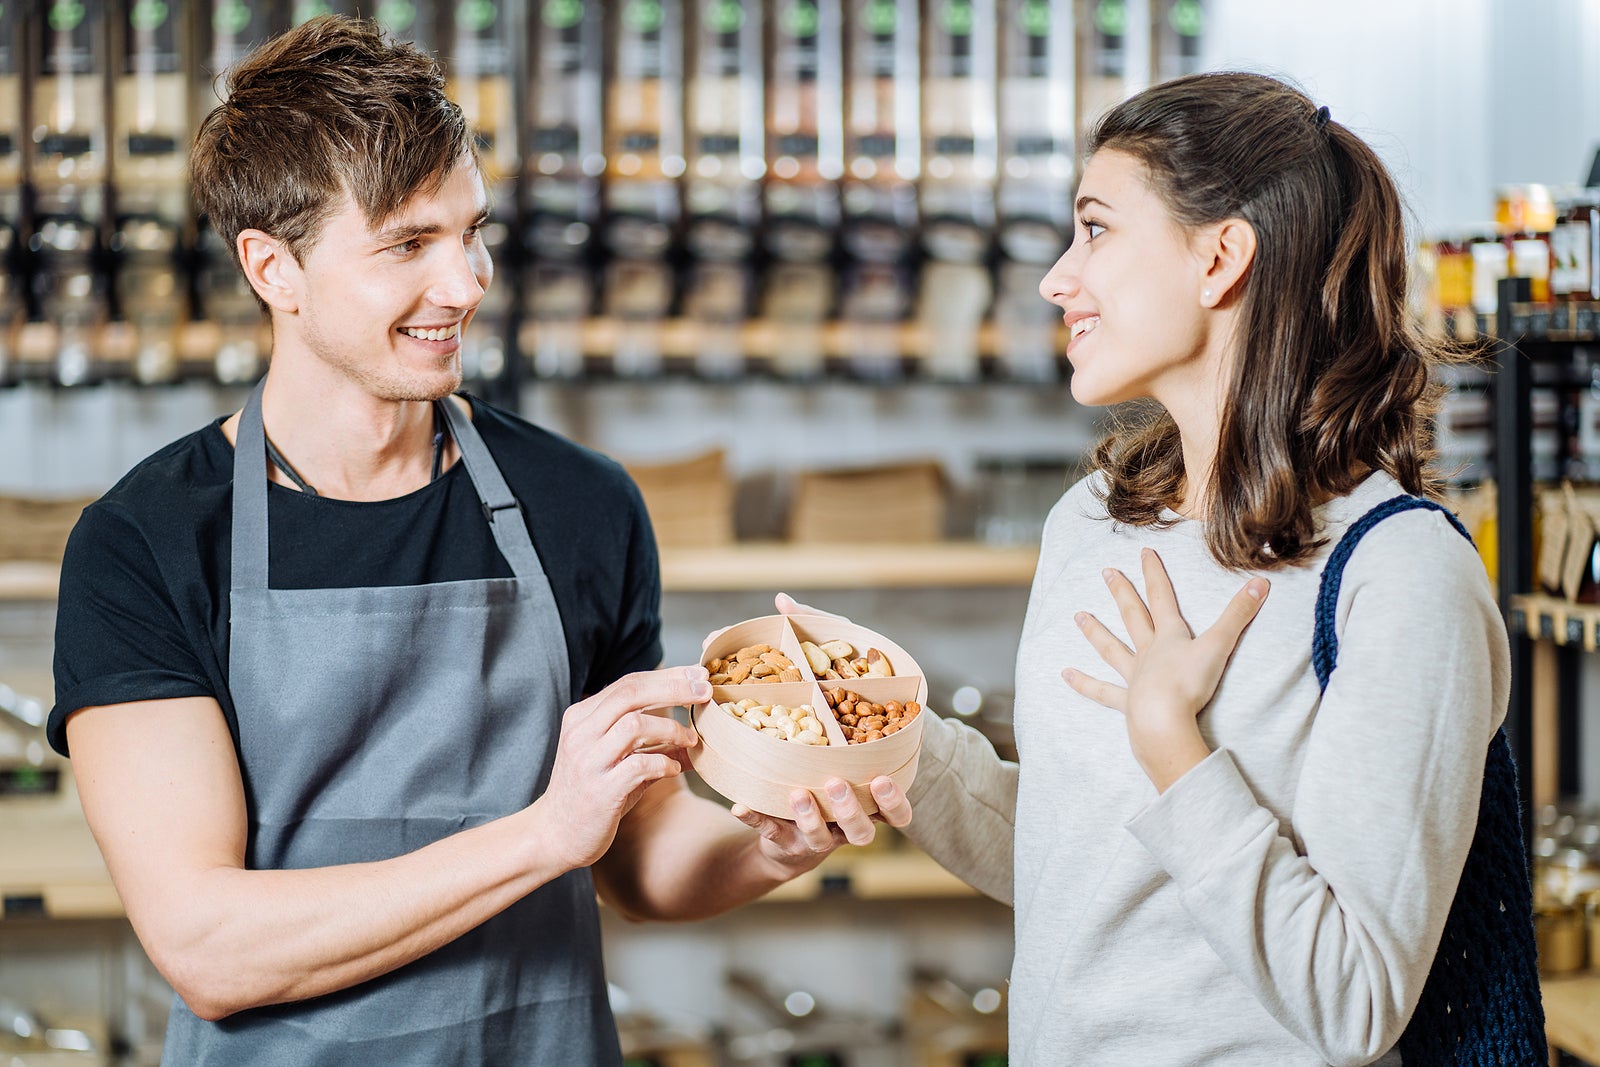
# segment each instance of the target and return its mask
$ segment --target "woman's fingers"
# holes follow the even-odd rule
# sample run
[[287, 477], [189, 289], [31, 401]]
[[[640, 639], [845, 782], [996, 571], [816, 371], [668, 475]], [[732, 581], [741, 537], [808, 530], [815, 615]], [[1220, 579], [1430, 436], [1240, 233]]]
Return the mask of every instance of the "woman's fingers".
[[1122, 617], [1126, 629], [1136, 649], [1143, 649], [1154, 638], [1154, 628], [1151, 616], [1137, 590], [1124, 574], [1114, 569], [1108, 568], [1102, 572], [1104, 578]]
[[1069, 686], [1082, 695], [1106, 707], [1126, 713], [1127, 709], [1127, 689], [1099, 680], [1074, 669], [1068, 668], [1062, 672], [1062, 676]]
[[1182, 616], [1171, 581], [1159, 556], [1154, 550], [1146, 548], [1141, 550], [1141, 564], [1145, 580], [1145, 592], [1148, 602], [1150, 615], [1155, 625], [1174, 625], [1182, 627], [1186, 634], [1191, 634]]
[[1213, 646], [1213, 651], [1229, 656], [1237, 645], [1244, 631], [1255, 618], [1262, 606], [1269, 590], [1268, 580], [1261, 578], [1253, 578], [1232, 598], [1217, 621], [1202, 635], [1202, 639]]
[[1075, 614], [1075, 621], [1087, 639], [1106, 663], [1120, 675], [1125, 681], [1129, 679], [1134, 665], [1134, 653], [1093, 616], [1085, 612]]
[[849, 621], [844, 616], [840, 615], [797, 602], [789, 594], [780, 592], [775, 597], [775, 606], [780, 614], [787, 615], [813, 615], [829, 617]]

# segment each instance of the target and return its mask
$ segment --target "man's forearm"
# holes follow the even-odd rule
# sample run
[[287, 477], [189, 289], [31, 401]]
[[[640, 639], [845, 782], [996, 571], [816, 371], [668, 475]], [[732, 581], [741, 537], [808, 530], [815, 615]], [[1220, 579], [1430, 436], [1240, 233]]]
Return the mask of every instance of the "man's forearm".
[[800, 872], [779, 863], [761, 849], [759, 835], [718, 804], [691, 794], [680, 782], [657, 783], [623, 823], [610, 852], [595, 869], [605, 902], [628, 918], [638, 920], [687, 921], [719, 914], [758, 898]]
[[[538, 805], [460, 833], [403, 856], [376, 862], [303, 870], [249, 870], [222, 865], [188, 875], [185, 893], [166, 895], [162, 913], [131, 916], [152, 953], [191, 1010], [204, 1018], [219, 1018], [247, 1008], [308, 998], [347, 988], [396, 969], [448, 943], [564, 872], [546, 858], [556, 850], [543, 847]], [[187, 901], [180, 909], [171, 905], [181, 896]]]

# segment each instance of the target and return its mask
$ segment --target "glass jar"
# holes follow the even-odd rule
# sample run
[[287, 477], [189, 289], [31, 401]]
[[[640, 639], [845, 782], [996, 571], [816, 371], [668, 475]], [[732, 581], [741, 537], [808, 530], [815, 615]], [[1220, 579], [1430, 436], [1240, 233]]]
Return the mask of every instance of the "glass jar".
[[1473, 307], [1473, 262], [1469, 241], [1460, 234], [1446, 236], [1438, 241], [1435, 250], [1435, 271], [1439, 304], [1446, 311], [1467, 309]]
[[1493, 237], [1479, 237], [1470, 244], [1472, 267], [1472, 309], [1480, 315], [1494, 315], [1498, 309], [1498, 282], [1509, 275], [1510, 263], [1510, 250], [1506, 244]]
[[1536, 303], [1545, 303], [1551, 299], [1551, 247], [1548, 233], [1537, 233], [1526, 232], [1513, 235], [1510, 242], [1510, 276], [1530, 279], [1530, 299]]

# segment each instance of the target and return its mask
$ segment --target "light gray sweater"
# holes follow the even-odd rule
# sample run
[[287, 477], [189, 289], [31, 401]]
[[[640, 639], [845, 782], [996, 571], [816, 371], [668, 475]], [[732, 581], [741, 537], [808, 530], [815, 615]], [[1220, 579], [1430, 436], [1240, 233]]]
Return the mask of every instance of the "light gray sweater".
[[1213, 754], [1159, 796], [1131, 755], [1123, 716], [1075, 694], [1059, 675], [1068, 665], [1121, 684], [1073, 624], [1074, 611], [1086, 610], [1128, 640], [1100, 570], [1118, 567], [1143, 591], [1139, 549], [1153, 547], [1167, 566], [1188, 624], [1197, 633], [1210, 625], [1249, 576], [1220, 567], [1206, 551], [1201, 523], [1185, 520], [1166, 530], [1122, 527], [1108, 520], [1085, 480], [1068, 491], [1048, 518], [1018, 656], [1015, 719], [1020, 766], [1002, 762], [980, 734], [952, 720], [929, 720], [912, 800], [916, 814], [908, 835], [949, 869], [1015, 908], [1016, 951], [1009, 994], [1011, 1062], [1026, 1065], [1335, 1065], [1398, 1062], [1391, 1051], [1420, 997], [1473, 833], [1487, 745], [1502, 719], [1509, 691], [1509, 643], [1484, 570], [1470, 543], [1434, 511], [1411, 511], [1387, 518], [1368, 533], [1346, 567], [1337, 609], [1338, 665], [1322, 695], [1310, 661], [1316, 595], [1323, 562], [1349, 523], [1402, 489], [1378, 472], [1319, 511], [1328, 543], [1310, 565], [1267, 573], [1272, 589], [1198, 722]]

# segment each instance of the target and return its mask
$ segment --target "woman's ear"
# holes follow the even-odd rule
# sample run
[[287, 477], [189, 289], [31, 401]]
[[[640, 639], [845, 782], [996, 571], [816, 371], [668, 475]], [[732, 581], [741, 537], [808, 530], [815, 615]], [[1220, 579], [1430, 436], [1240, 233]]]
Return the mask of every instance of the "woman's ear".
[[289, 314], [297, 312], [303, 273], [299, 263], [279, 240], [260, 230], [247, 229], [240, 232], [236, 241], [238, 259], [245, 277], [258, 296], [272, 309]]
[[1222, 306], [1233, 299], [1240, 283], [1247, 273], [1253, 261], [1256, 249], [1256, 237], [1253, 227], [1244, 219], [1230, 218], [1206, 227], [1196, 239], [1201, 269], [1201, 286], [1200, 299], [1203, 306], [1210, 308]]

